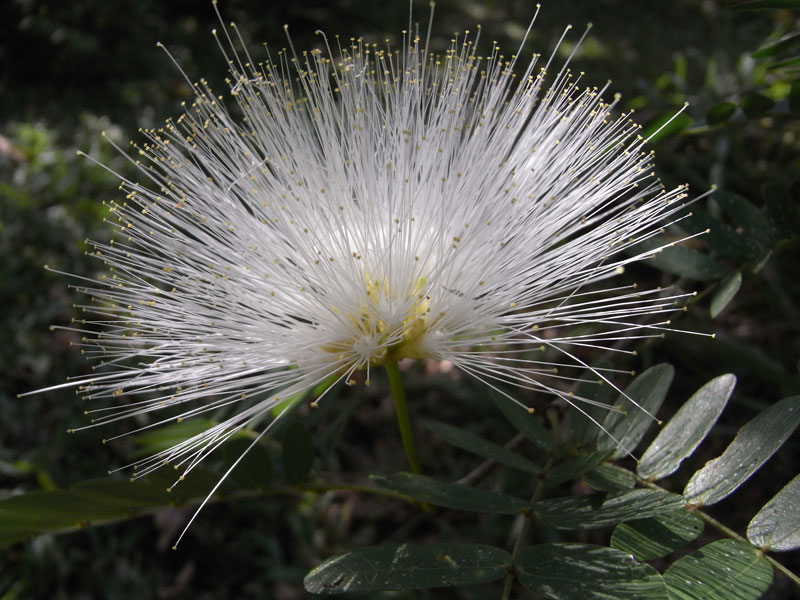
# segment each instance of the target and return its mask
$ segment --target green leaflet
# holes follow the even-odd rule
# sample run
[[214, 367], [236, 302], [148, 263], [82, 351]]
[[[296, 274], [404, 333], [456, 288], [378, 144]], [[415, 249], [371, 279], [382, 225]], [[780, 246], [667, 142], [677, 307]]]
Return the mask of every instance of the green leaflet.
[[135, 456], [148, 456], [170, 448], [196, 435], [200, 434], [217, 425], [216, 421], [200, 418], [191, 418], [149, 430], [134, 437], [135, 443], [141, 447], [136, 450]]
[[569, 458], [551, 469], [546, 475], [546, 480], [550, 485], [554, 485], [574, 479], [592, 470], [605, 461], [608, 456], [608, 451], [602, 451], [589, 454], [581, 454], [575, 457]]
[[[655, 420], [654, 416], [662, 404], [674, 376], [674, 368], [668, 364], [659, 364], [648, 369], [634, 380], [625, 390], [625, 395], [620, 395], [614, 406], [626, 412], [609, 412], [603, 422], [603, 426], [610, 435], [598, 430], [598, 441], [597, 446], [599, 450], [614, 450], [611, 458], [619, 458], [631, 453]], [[632, 399], [638, 406], [633, 405], [628, 398]]]
[[531, 474], [537, 474], [541, 471], [538, 466], [520, 455], [514, 452], [463, 429], [439, 422], [433, 421], [427, 421], [426, 426], [444, 440], [456, 446], [484, 457]]
[[724, 276], [726, 269], [721, 263], [705, 254], [686, 246], [670, 246], [668, 240], [653, 238], [640, 243], [636, 248], [639, 253], [665, 246], [646, 261], [648, 264], [665, 272], [699, 281], [710, 281]]
[[490, 395], [494, 403], [507, 419], [516, 429], [537, 446], [541, 450], [545, 451], [549, 450], [552, 445], [552, 437], [549, 431], [543, 426], [538, 417], [533, 415], [524, 408], [509, 398], [493, 391]]
[[511, 561], [511, 556], [504, 549], [481, 544], [437, 543], [431, 544], [416, 543], [362, 548], [328, 559], [308, 573], [304, 579], [304, 587], [310, 593], [326, 595], [358, 591], [406, 590], [476, 584], [494, 581], [504, 576]]
[[741, 101], [741, 106], [746, 116], [752, 119], [756, 119], [766, 115], [774, 108], [775, 104], [774, 100], [765, 95], [753, 92], [744, 95]]
[[269, 486], [273, 477], [273, 470], [271, 457], [264, 446], [257, 442], [254, 446], [251, 439], [239, 438], [227, 442], [222, 449], [222, 454], [224, 469], [223, 474], [238, 460], [239, 462], [230, 474], [230, 480], [234, 487], [244, 489], [252, 489], [265, 488]]
[[772, 551], [783, 551], [792, 550], [800, 547], [800, 475], [797, 475], [768, 502], [755, 516], [748, 525], [747, 532], [748, 540], [756, 546], [767, 548]]
[[543, 500], [534, 504], [532, 508], [533, 518], [542, 525], [558, 529], [576, 529], [606, 527], [624, 521], [643, 518], [677, 511], [683, 509], [684, 499], [679, 495], [659, 490], [636, 489], [622, 492]]
[[735, 375], [727, 374], [713, 379], [700, 388], [678, 411], [670, 420], [647, 449], [638, 464], [637, 473], [642, 477], [656, 480], [666, 477], [678, 469], [682, 460], [691, 454], [708, 433], [726, 405], [736, 383]]
[[423, 502], [442, 507], [469, 511], [515, 515], [520, 513], [528, 507], [528, 503], [520, 498], [488, 490], [464, 486], [457, 484], [440, 482], [429, 477], [407, 473], [399, 473], [387, 476], [377, 475], [371, 475], [370, 479], [378, 485], [401, 493]]
[[167, 491], [144, 481], [132, 481], [124, 479], [103, 478], [83, 481], [72, 485], [69, 491], [75, 494], [97, 501], [130, 510], [140, 508], [168, 505], [172, 499]]
[[699, 536], [704, 526], [702, 519], [694, 513], [686, 510], [680, 510], [643, 519], [638, 519], [621, 523], [614, 529], [610, 543], [611, 547], [630, 553], [638, 560], [646, 561], [665, 556], [673, 551], [682, 547]]
[[713, 196], [716, 202], [735, 224], [742, 228], [745, 233], [767, 248], [770, 248], [781, 239], [771, 221], [762, 210], [751, 202], [735, 194], [724, 192], [718, 192]]
[[629, 554], [608, 547], [573, 543], [552, 543], [526, 547], [521, 551], [516, 564], [520, 581], [527, 589], [550, 600], [667, 600], [667, 590], [661, 575], [651, 566], [633, 561]]
[[794, 396], [780, 401], [763, 411], [740, 429], [735, 438], [721, 456], [708, 462], [704, 467], [693, 475], [683, 492], [687, 502], [697, 505], [708, 505], [719, 501], [728, 496], [753, 474], [783, 443], [800, 423], [800, 396]]
[[634, 488], [635, 483], [635, 475], [630, 471], [622, 467], [611, 464], [601, 464], [585, 474], [582, 479], [586, 485], [595, 490], [616, 492]]
[[741, 271], [734, 271], [722, 280], [712, 299], [710, 307], [710, 313], [712, 318], [716, 318], [734, 297], [741, 287], [742, 279]]
[[668, 587], [670, 600], [756, 600], [769, 587], [773, 576], [772, 567], [758, 551], [748, 543], [730, 539], [724, 539], [712, 543], [694, 552], [679, 559], [664, 572], [664, 580]]
[[51, 530], [68, 529], [82, 523], [111, 520], [125, 515], [126, 507], [118, 504], [111, 504], [70, 491], [62, 490], [34, 492], [13, 496], [0, 502], [0, 535], [17, 534], [24, 533], [30, 535]]
[[700, 208], [693, 208], [692, 213], [683, 222], [687, 231], [708, 231], [702, 238], [704, 243], [715, 252], [739, 262], [743, 262], [757, 257], [760, 252], [759, 246], [748, 237], [737, 232], [736, 228], [721, 220], [712, 216], [706, 211]]

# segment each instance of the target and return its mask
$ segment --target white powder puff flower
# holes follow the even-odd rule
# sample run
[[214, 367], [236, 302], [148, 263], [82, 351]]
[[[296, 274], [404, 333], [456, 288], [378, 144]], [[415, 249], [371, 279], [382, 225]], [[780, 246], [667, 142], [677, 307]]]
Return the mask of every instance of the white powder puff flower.
[[[607, 90], [589, 87], [565, 65], [554, 70], [536, 54], [530, 61], [503, 56], [495, 45], [485, 57], [478, 54], [477, 36], [463, 35], [443, 55], [431, 55], [419, 37], [406, 30], [398, 50], [356, 40], [332, 50], [322, 35], [324, 51], [282, 52], [259, 61], [230, 50], [230, 93], [235, 103], [216, 96], [202, 80], [182, 116], [146, 133], [148, 141], [133, 154], [143, 182], [123, 180], [126, 199], [109, 205], [118, 231], [110, 243], [94, 243], [93, 255], [107, 264], [108, 274], [81, 282], [78, 289], [91, 299], [73, 330], [80, 332], [84, 354], [100, 361], [93, 375], [71, 381], [86, 398], [110, 401], [111, 406], [89, 409], [93, 425], [151, 413], [148, 427], [227, 409], [227, 420], [135, 466], [140, 475], [169, 462], [185, 474], [234, 433], [259, 421], [283, 400], [327, 381], [369, 381], [373, 369], [385, 365], [396, 376], [398, 359], [443, 359], [504, 394], [516, 387], [557, 396], [579, 406], [581, 400], [562, 391], [586, 366], [581, 349], [611, 349], [619, 340], [659, 336], [679, 296], [610, 281], [629, 263], [652, 255], [629, 251], [679, 216], [685, 189], [665, 190], [653, 173], [639, 126], [602, 99]], [[593, 369], [606, 382], [609, 373]]]

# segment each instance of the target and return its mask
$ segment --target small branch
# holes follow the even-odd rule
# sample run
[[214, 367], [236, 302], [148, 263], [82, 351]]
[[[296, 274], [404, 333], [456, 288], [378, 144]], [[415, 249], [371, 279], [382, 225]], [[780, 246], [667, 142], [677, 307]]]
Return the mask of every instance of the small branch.
[[[547, 476], [555, 461], [556, 450], [560, 445], [560, 428], [554, 411], [548, 411], [547, 415], [550, 422], [553, 433], [553, 445], [548, 453], [548, 457], [542, 471], [539, 475], [530, 503], [531, 507], [542, 498], [545, 488], [545, 483]], [[527, 511], [524, 515], [523, 523], [512, 550], [511, 569], [506, 575], [503, 592], [501, 600], [509, 600], [514, 580], [516, 576], [515, 567], [519, 554], [527, 538], [528, 533], [532, 523], [532, 515], [531, 511]]]

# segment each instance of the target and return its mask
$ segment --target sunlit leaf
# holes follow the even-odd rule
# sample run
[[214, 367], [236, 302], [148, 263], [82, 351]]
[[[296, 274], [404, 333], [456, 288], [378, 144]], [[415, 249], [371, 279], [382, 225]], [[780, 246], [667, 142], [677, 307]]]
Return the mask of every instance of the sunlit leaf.
[[716, 318], [720, 313], [735, 296], [741, 287], [742, 279], [741, 271], [734, 271], [722, 280], [711, 301], [710, 312], [712, 318]]
[[516, 453], [470, 432], [441, 422], [429, 421], [425, 425], [439, 436], [453, 445], [508, 466], [533, 474], [539, 473], [540, 469], [535, 464]]
[[599, 430], [597, 446], [599, 450], [616, 448], [612, 457], [619, 458], [632, 452], [646, 432], [655, 422], [655, 416], [665, 397], [674, 376], [674, 368], [668, 364], [659, 364], [648, 369], [634, 380], [619, 397], [615, 406], [625, 412], [609, 412], [603, 422], [603, 426], [608, 433]]
[[482, 544], [435, 543], [431, 544], [410, 544], [377, 546], [362, 548], [328, 559], [308, 573], [304, 579], [304, 587], [309, 593], [326, 595], [360, 591], [405, 590], [471, 585], [494, 581], [504, 576], [511, 561], [511, 556], [504, 549]]
[[378, 485], [396, 491], [423, 502], [437, 506], [468, 511], [507, 514], [518, 514], [528, 507], [528, 502], [519, 498], [497, 492], [457, 484], [441, 482], [426, 476], [403, 473], [397, 473], [389, 476], [373, 475], [369, 477]]
[[522, 549], [515, 565], [518, 569], [520, 582], [530, 591], [549, 600], [617, 600], [667, 600], [667, 590], [661, 575], [650, 566], [634, 561], [629, 554], [608, 547], [573, 543], [553, 543], [530, 546]]
[[628, 521], [617, 525], [612, 535], [610, 545], [614, 548], [630, 553], [638, 560], [646, 561], [664, 556], [682, 547], [699, 536], [704, 527], [702, 519], [694, 513], [686, 510], [682, 510], [647, 518]]
[[635, 489], [630, 491], [544, 500], [533, 504], [533, 516], [540, 524], [559, 529], [577, 529], [602, 527], [633, 519], [638, 519], [678, 511], [684, 507], [684, 500], [680, 495], [658, 490]]
[[656, 480], [666, 477], [678, 469], [682, 460], [691, 454], [708, 433], [725, 407], [736, 383], [736, 377], [730, 373], [713, 379], [700, 388], [678, 411], [663, 428], [655, 439], [647, 449], [637, 465], [637, 473], [642, 477]]
[[786, 551], [800, 548], [800, 475], [797, 475], [756, 514], [749, 524], [747, 530], [747, 537], [755, 546], [767, 548], [772, 551]]
[[773, 575], [772, 567], [756, 548], [745, 542], [723, 538], [677, 560], [664, 572], [664, 580], [668, 587], [670, 600], [756, 600], [770, 586]]
[[719, 501], [728, 496], [753, 474], [783, 443], [791, 434], [800, 422], [800, 396], [794, 396], [783, 400], [767, 408], [741, 428], [732, 442], [720, 457], [710, 461], [699, 471], [692, 476], [683, 493], [687, 501], [696, 505], [709, 505]]
[[589, 399], [592, 403], [577, 400], [574, 409], [568, 412], [569, 440], [577, 446], [585, 446], [594, 448], [597, 441], [598, 423], [602, 423], [608, 411], [606, 407], [612, 405], [617, 393], [614, 388], [598, 378], [597, 374], [590, 371], [583, 374], [574, 391], [575, 397]]

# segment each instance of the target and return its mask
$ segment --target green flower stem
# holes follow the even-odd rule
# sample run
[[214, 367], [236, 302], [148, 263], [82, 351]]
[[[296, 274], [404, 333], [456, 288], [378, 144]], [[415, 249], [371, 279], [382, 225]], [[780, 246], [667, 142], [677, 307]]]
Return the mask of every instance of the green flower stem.
[[423, 473], [416, 449], [413, 431], [411, 425], [404, 390], [402, 384], [402, 379], [397, 360], [389, 360], [384, 365], [386, 369], [392, 394], [394, 401], [397, 419], [401, 435], [403, 445], [409, 464], [412, 473], [420, 475]]

